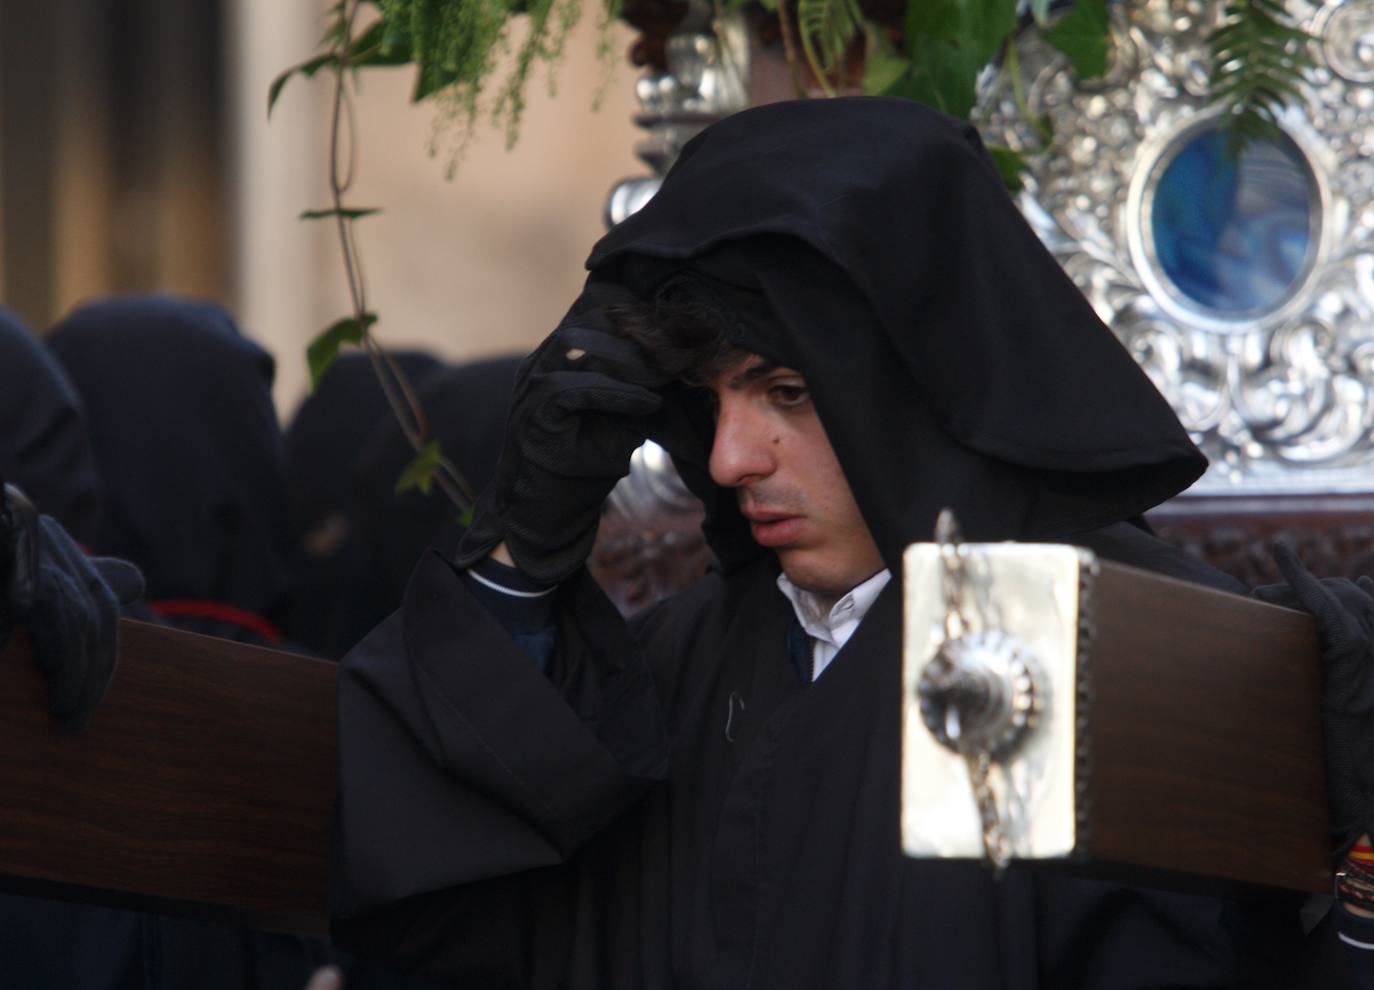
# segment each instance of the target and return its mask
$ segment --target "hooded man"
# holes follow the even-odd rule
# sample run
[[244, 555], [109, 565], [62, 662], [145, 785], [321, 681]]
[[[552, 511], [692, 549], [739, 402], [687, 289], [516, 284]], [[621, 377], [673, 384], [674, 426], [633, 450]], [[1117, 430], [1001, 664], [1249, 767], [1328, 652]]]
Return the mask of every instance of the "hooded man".
[[[1244, 589], [1149, 535], [1138, 515], [1189, 486], [1206, 465], [1169, 408], [1023, 222], [971, 128], [905, 100], [850, 99], [769, 105], [722, 120], [687, 145], [656, 198], [593, 248], [585, 293], [518, 374], [501, 462], [454, 560], [432, 552], [415, 569], [404, 606], [347, 657], [340, 681], [340, 801], [333, 910], [338, 937], [401, 955], [472, 987], [1119, 988], [1301, 985], [1309, 966], [1295, 905], [1282, 896], [1235, 901], [1130, 888], [1013, 867], [1000, 879], [976, 864], [905, 859], [899, 849], [901, 552], [909, 542], [930, 538], [939, 508], [953, 506], [970, 538], [1079, 542], [1107, 558], [1232, 590]], [[604, 498], [645, 436], [661, 442], [707, 510], [704, 527], [721, 569], [625, 625], [583, 570]]]
[[46, 340], [78, 390], [87, 412], [87, 426], [106, 495], [104, 517], [96, 542], [101, 550], [137, 562], [147, 577], [149, 609], [172, 624], [196, 632], [266, 645], [279, 645], [284, 639], [277, 625], [290, 597], [284, 445], [270, 394], [275, 368], [272, 356], [241, 333], [229, 314], [217, 304], [161, 295], [114, 297], [87, 303], [61, 319]]
[[[390, 594], [369, 558], [367, 543], [359, 531], [361, 518], [354, 481], [361, 450], [371, 446], [370, 438], [386, 429], [393, 417], [368, 353], [342, 354], [298, 409], [284, 436], [290, 511], [291, 558], [297, 586], [286, 631], [289, 637], [323, 658], [336, 660], [397, 605], [400, 593]], [[418, 389], [426, 378], [444, 368], [441, 360], [425, 352], [409, 351], [391, 355], [403, 373]]]

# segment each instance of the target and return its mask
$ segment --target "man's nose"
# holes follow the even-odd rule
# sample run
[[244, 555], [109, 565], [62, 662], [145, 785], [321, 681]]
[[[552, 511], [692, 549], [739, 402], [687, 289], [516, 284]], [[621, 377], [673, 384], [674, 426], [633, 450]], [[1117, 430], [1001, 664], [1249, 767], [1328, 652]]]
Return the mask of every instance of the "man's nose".
[[722, 397], [717, 414], [714, 439], [709, 464], [710, 475], [717, 484], [726, 487], [738, 487], [766, 477], [772, 473], [776, 466], [774, 450], [766, 434], [765, 424], [760, 417], [752, 413], [746, 401]]

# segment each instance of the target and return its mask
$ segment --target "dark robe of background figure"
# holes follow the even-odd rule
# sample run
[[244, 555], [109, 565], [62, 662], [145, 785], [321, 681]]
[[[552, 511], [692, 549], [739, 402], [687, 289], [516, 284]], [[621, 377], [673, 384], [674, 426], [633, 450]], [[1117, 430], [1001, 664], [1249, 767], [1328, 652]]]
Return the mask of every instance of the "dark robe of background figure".
[[[136, 561], [146, 575], [149, 618], [197, 632], [263, 645], [283, 645], [272, 619], [286, 603], [284, 459], [270, 391], [274, 370], [272, 357], [240, 333], [227, 313], [213, 304], [157, 296], [108, 299], [77, 309], [52, 330], [47, 341], [76, 386], [86, 410], [86, 425], [107, 500], [94, 547]], [[166, 988], [275, 988], [303, 986], [313, 968], [331, 958], [327, 943], [143, 913], [73, 906], [71, 921], [56, 951], [34, 961], [45, 977], [32, 984], [84, 990]], [[76, 967], [79, 972], [52, 977], [54, 967]]]
[[[354, 468], [368, 437], [384, 428], [392, 415], [368, 354], [354, 353], [339, 356], [313, 392], [299, 406], [285, 434], [287, 480], [290, 515], [291, 563], [296, 589], [286, 628], [287, 635], [321, 657], [337, 659], [383, 616], [396, 607], [368, 558], [367, 547], [359, 532], [359, 513], [353, 481]], [[437, 357], [421, 352], [396, 352], [392, 356], [414, 386], [419, 387], [444, 365]]]
[[[100, 546], [100, 481], [75, 386], [32, 332], [7, 315], [0, 323], [0, 473], [29, 493], [39, 511], [53, 516], [90, 550]], [[4, 986], [57, 988], [61, 990], [135, 990], [186, 986], [164, 957], [170, 948], [173, 960], [185, 942], [172, 922], [147, 914], [5, 894], [0, 897], [0, 981]], [[195, 953], [202, 953], [202, 972], [237, 974], [224, 951], [225, 939], [195, 939]], [[203, 982], [202, 987], [255, 985], [236, 978], [230, 983]], [[289, 969], [291, 979], [309, 970], [300, 964]], [[273, 949], [264, 945], [264, 958]]]
[[[39, 510], [55, 517], [82, 543], [91, 547], [98, 531], [99, 483], [75, 389], [35, 334], [6, 310], [0, 310], [0, 475], [25, 490]], [[60, 902], [0, 894], [0, 981], [9, 986], [52, 986], [96, 990], [136, 985], [142, 970], [139, 916]]]

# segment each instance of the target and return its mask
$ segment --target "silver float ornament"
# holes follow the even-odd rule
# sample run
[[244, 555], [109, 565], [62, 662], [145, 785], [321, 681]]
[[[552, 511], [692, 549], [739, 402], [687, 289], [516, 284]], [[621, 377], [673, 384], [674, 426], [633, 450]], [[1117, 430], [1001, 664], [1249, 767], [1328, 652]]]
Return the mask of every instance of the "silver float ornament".
[[1068, 858], [1080, 844], [1087, 810], [1077, 793], [1080, 752], [1080, 698], [1087, 690], [1087, 659], [1091, 630], [1088, 607], [1097, 564], [1090, 551], [1063, 545], [961, 543], [952, 513], [942, 512], [935, 541], [908, 546], [903, 560], [904, 684], [902, 835], [904, 852], [913, 857], [981, 858], [1000, 870], [1013, 859]]
[[644, 206], [657, 192], [667, 172], [687, 142], [709, 124], [748, 106], [749, 43], [747, 29], [740, 14], [719, 16], [708, 0], [688, 0], [685, 14], [665, 43], [668, 72], [646, 74], [636, 81], [636, 94], [642, 110], [634, 120], [648, 135], [635, 148], [636, 155], [654, 170], [652, 175], [623, 179], [610, 191], [605, 212], [606, 226], [613, 227]]
[[943, 746], [960, 754], [986, 752], [993, 760], [1010, 756], [1036, 723], [1039, 708], [1033, 657], [1012, 637], [995, 630], [966, 635], [949, 642], [925, 665], [917, 689], [921, 714], [928, 729]]

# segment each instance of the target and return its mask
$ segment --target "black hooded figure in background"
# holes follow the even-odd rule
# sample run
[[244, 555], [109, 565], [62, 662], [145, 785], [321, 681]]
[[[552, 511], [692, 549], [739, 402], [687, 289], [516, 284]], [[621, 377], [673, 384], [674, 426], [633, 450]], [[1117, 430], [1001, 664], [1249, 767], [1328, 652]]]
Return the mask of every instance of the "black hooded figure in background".
[[[275, 362], [261, 347], [241, 335], [229, 315], [217, 305], [164, 296], [110, 298], [81, 307], [58, 324], [46, 339], [79, 390], [106, 498], [94, 547], [136, 561], [147, 578], [148, 605], [158, 620], [192, 631], [262, 645], [281, 644], [274, 617], [286, 600], [285, 534], [286, 506], [282, 441], [270, 395]], [[64, 948], [35, 964], [39, 985], [69, 986], [76, 990], [112, 988], [298, 988], [330, 954], [325, 943], [158, 915], [84, 907], [69, 909], [83, 919], [62, 933]], [[73, 961], [78, 976], [54, 976]]]
[[[285, 434], [290, 520], [291, 558], [296, 587], [286, 632], [289, 637], [323, 658], [336, 660], [400, 601], [376, 572], [360, 529], [361, 511], [353, 478], [371, 437], [386, 431], [394, 419], [367, 353], [342, 354], [298, 408]], [[427, 378], [444, 367], [441, 360], [427, 353], [410, 351], [391, 355], [414, 388], [420, 389]]]
[[[462, 532], [458, 509], [438, 491], [427, 496], [416, 489], [396, 492], [397, 480], [415, 455], [393, 417], [372, 432], [358, 453], [351, 482], [357, 506], [359, 537], [366, 547], [366, 559], [384, 594], [385, 609], [356, 633], [349, 647], [399, 606], [414, 563], [428, 546], [454, 546]], [[432, 434], [442, 441], [442, 450], [468, 486], [478, 492], [493, 478], [502, 445], [504, 421], [519, 358], [502, 356], [451, 365], [428, 376], [417, 392]]]
[[57, 518], [78, 543], [91, 547], [98, 536], [100, 497], [99, 475], [84, 423], [81, 404], [75, 388], [36, 334], [7, 310], [0, 308], [0, 478], [22, 489], [40, 511]]
[[[21, 488], [39, 511], [56, 518], [77, 541], [90, 548], [98, 537], [100, 487], [77, 392], [38, 336], [7, 310], [0, 309], [0, 478]], [[143, 970], [142, 935], [146, 927], [144, 916], [102, 908], [0, 893], [0, 985], [22, 987], [68, 987], [93, 990], [137, 985]]]
[[287, 506], [283, 441], [270, 394], [276, 365], [269, 353], [241, 334], [229, 315], [215, 304], [162, 296], [130, 296], [97, 301], [76, 309], [50, 331], [47, 341], [73, 381], [86, 408], [89, 433], [106, 494], [103, 522], [96, 542], [100, 551], [133, 561], [145, 572], [149, 608], [172, 624], [198, 632], [265, 645], [281, 643], [280, 620], [288, 601]]
[[[428, 554], [415, 569], [403, 607], [345, 658], [339, 688], [340, 788], [333, 903], [336, 935], [472, 986], [1039, 990], [1343, 985], [1311, 970], [1335, 939], [1329, 925], [1304, 938], [1296, 904], [1285, 896], [1227, 900], [1125, 887], [1013, 867], [1000, 879], [976, 863], [906, 860], [899, 849], [901, 550], [932, 535], [938, 509], [953, 506], [969, 539], [1074, 541], [1118, 561], [1235, 591], [1244, 589], [1149, 535], [1139, 514], [1190, 486], [1206, 464], [1167, 405], [1023, 222], [971, 127], [904, 100], [846, 99], [774, 104], [717, 122], [687, 145], [656, 198], [593, 248], [584, 295], [518, 373], [501, 463], [455, 556]], [[584, 570], [603, 499], [645, 436], [661, 442], [708, 511], [704, 527], [721, 567], [692, 588], [624, 623]]]

